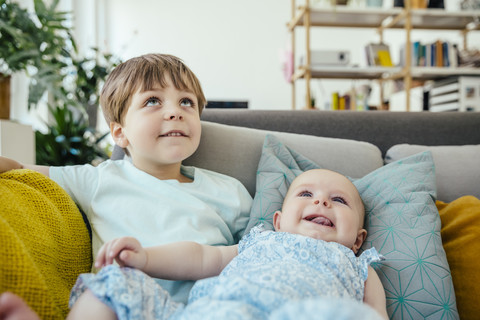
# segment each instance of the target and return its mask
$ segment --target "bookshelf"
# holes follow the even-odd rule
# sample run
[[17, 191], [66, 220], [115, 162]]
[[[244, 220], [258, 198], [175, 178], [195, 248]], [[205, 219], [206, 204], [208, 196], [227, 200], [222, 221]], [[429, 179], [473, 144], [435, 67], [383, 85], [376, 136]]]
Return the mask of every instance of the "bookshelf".
[[[291, 34], [292, 48], [293, 74], [291, 78], [292, 96], [292, 109], [296, 109], [296, 91], [295, 82], [301, 79], [305, 79], [305, 105], [310, 109], [310, 80], [315, 79], [363, 79], [380, 81], [380, 86], [384, 80], [403, 80], [406, 93], [406, 110], [410, 111], [410, 91], [413, 80], [431, 80], [440, 79], [450, 76], [480, 76], [480, 68], [460, 67], [412, 67], [410, 50], [405, 50], [405, 67], [356, 67], [312, 66], [311, 62], [310, 35], [310, 27], [361, 28], [375, 28], [380, 37], [380, 42], [383, 42], [383, 32], [387, 29], [405, 29], [405, 42], [408, 49], [411, 45], [411, 33], [415, 30], [458, 30], [461, 34], [464, 48], [468, 48], [467, 36], [469, 32], [480, 29], [479, 24], [474, 22], [480, 15], [480, 10], [474, 11], [446, 11], [442, 9], [411, 9], [411, 0], [404, 0], [405, 7], [388, 9], [380, 8], [352, 8], [345, 6], [336, 6], [332, 9], [312, 8], [309, 0], [305, 0], [303, 5], [297, 6], [295, 0], [291, 0], [291, 8], [292, 16], [287, 26]], [[296, 27], [303, 27], [305, 34], [305, 58], [302, 65], [295, 65], [295, 44], [296, 38], [295, 31]], [[382, 90], [380, 100], [384, 101]]]

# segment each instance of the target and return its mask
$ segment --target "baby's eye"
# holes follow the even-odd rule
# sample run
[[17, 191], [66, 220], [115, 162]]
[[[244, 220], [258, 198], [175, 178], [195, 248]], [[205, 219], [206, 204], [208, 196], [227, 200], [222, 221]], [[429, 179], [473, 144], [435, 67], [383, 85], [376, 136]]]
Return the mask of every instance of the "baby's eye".
[[159, 99], [156, 97], [151, 97], [145, 102], [145, 106], [155, 106], [160, 104], [160, 99]]
[[345, 199], [341, 197], [333, 197], [333, 201], [336, 202], [338, 202], [346, 205], [347, 203]]
[[182, 100], [181, 98], [180, 105], [183, 106], [190, 107], [194, 107], [195, 104], [194, 103], [191, 99], [187, 98], [183, 98]]
[[311, 192], [309, 191], [303, 191], [299, 193], [298, 196], [301, 197], [311, 197], [313, 196]]

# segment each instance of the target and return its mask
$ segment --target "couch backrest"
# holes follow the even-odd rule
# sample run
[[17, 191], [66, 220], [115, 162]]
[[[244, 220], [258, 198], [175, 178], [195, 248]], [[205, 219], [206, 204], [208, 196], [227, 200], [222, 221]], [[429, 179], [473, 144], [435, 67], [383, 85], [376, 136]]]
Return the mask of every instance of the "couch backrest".
[[402, 112], [372, 111], [364, 112], [342, 111], [294, 110], [246, 110], [224, 109], [205, 109], [202, 115], [202, 120], [232, 125], [259, 129], [312, 135], [316, 136], [349, 139], [369, 142], [377, 146], [384, 156], [389, 148], [394, 145], [404, 143], [434, 146], [441, 145], [457, 145], [480, 144], [480, 112], [453, 112], [443, 113], [421, 112]]
[[262, 147], [267, 134], [273, 134], [281, 140], [284, 144], [322, 167], [337, 171], [353, 178], [359, 178], [382, 166], [383, 162], [380, 151], [377, 147], [369, 143], [343, 139], [318, 137], [307, 135], [277, 132], [232, 126], [202, 121], [202, 136], [199, 148], [191, 157], [185, 160], [184, 164], [198, 167], [222, 173], [236, 178], [244, 184], [253, 197], [255, 193], [257, 169], [262, 152]]

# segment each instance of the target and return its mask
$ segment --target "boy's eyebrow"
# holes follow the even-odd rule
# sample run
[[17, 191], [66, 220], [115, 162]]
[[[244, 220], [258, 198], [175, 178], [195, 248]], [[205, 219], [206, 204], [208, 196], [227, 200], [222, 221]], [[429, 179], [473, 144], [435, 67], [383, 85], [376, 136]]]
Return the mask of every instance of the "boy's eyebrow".
[[[151, 87], [153, 88], [145, 89], [140, 89], [139, 92], [142, 93], [157, 91], [162, 91], [166, 88], [162, 87]], [[180, 88], [176, 88], [177, 90], [195, 95], [195, 93], [194, 91], [187, 88], [181, 89]]]

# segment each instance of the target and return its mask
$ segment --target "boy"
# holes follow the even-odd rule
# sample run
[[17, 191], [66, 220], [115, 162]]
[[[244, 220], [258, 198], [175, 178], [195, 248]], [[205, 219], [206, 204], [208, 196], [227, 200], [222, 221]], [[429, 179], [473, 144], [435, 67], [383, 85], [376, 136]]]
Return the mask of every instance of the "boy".
[[[376, 273], [368, 264], [381, 259], [374, 248], [367, 250], [359, 257], [355, 257], [368, 233], [363, 228], [364, 206], [356, 188], [345, 176], [329, 170], [315, 169], [303, 173], [294, 180], [287, 193], [281, 211], [275, 212], [273, 222], [276, 232], [265, 231], [257, 227], [241, 240], [239, 245], [213, 247], [191, 242], [182, 242], [159, 246], [143, 248], [138, 241], [130, 237], [119, 238], [107, 243], [101, 248], [96, 261], [96, 267], [107, 266], [97, 275], [82, 275], [73, 290], [72, 297], [76, 301], [68, 318], [128, 319], [141, 318], [163, 319], [168, 318], [240, 318], [265, 319], [274, 314], [283, 316], [297, 306], [300, 311], [305, 305], [318, 312], [315, 317], [334, 313], [336, 319], [342, 311], [345, 317], [368, 319], [387, 318], [384, 289]], [[164, 292], [143, 273], [132, 269], [108, 266], [116, 260], [120, 266], [134, 267], [153, 277], [195, 280], [212, 277], [198, 282], [193, 289], [187, 306], [169, 301], [168, 293]], [[115, 279], [115, 274], [131, 274], [143, 287], [120, 284]], [[363, 306], [357, 302], [363, 302], [375, 310]]]
[[[232, 245], [238, 242], [246, 227], [252, 199], [245, 187], [236, 179], [207, 170], [183, 166], [181, 162], [194, 153], [199, 144], [201, 132], [200, 115], [206, 103], [200, 84], [194, 73], [177, 57], [161, 54], [147, 54], [127, 61], [116, 67], [109, 76], [101, 92], [100, 102], [104, 116], [109, 126], [112, 137], [116, 144], [125, 149], [131, 160], [106, 161], [95, 167], [88, 165], [61, 167], [52, 167], [23, 165], [13, 160], [0, 157], [0, 172], [22, 168], [32, 169], [47, 175], [63, 187], [86, 215], [92, 228], [92, 247], [94, 259], [103, 243], [122, 236], [136, 236], [144, 246], [149, 246], [187, 240], [212, 245]], [[193, 281], [172, 281], [159, 280], [163, 287], [170, 292], [174, 300], [186, 302]]]

